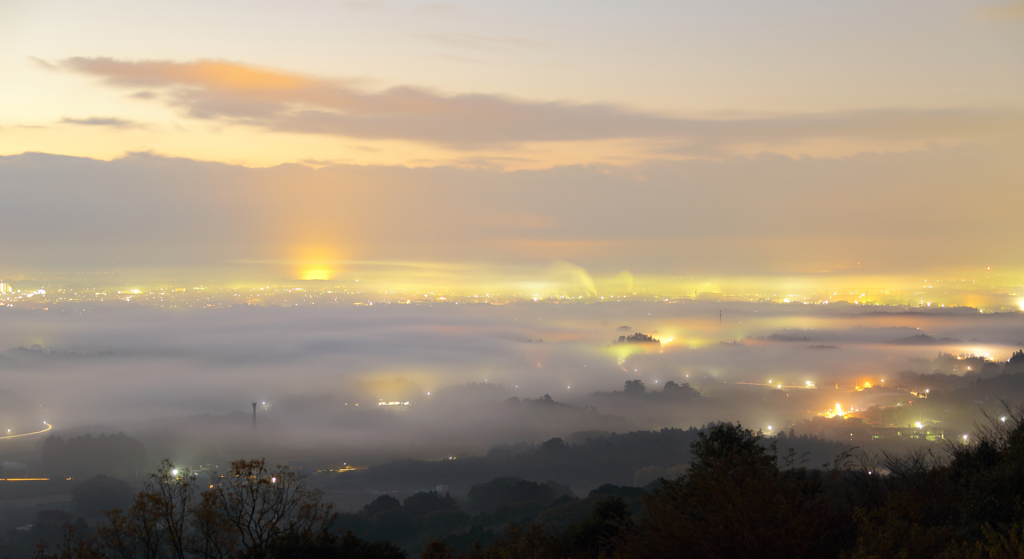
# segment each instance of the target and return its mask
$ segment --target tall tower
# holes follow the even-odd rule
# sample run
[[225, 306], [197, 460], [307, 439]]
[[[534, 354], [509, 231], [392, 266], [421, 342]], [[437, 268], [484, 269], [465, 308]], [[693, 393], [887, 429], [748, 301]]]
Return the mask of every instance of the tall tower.
[[256, 402], [252, 402], [253, 414], [252, 420], [252, 424], [255, 429], [256, 426], [256, 412], [257, 404]]

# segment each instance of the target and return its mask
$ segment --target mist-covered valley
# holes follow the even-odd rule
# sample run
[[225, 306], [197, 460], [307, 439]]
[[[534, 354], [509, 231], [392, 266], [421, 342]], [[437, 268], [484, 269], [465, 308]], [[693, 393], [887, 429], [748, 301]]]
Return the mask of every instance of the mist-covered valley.
[[[960, 434], [968, 431], [983, 409], [1022, 398], [1016, 387], [990, 394], [974, 387], [980, 379], [998, 377], [1024, 338], [1022, 313], [983, 314], [968, 308], [908, 312], [901, 308], [756, 303], [673, 301], [649, 302], [390, 305], [307, 307], [238, 307], [218, 309], [176, 310], [112, 303], [36, 311], [0, 309], [4, 418], [16, 434], [47, 422], [59, 436], [124, 432], [145, 442], [150, 461], [166, 458], [186, 463], [220, 462], [255, 453], [284, 461], [369, 464], [392, 459], [479, 455], [499, 444], [537, 443], [583, 431], [619, 432], [697, 427], [716, 421], [733, 421], [769, 433], [793, 428], [821, 436], [806, 421], [842, 408], [842, 415], [878, 424], [884, 410], [913, 406], [918, 416], [903, 418]], [[938, 396], [947, 400], [941, 410], [927, 404]]]

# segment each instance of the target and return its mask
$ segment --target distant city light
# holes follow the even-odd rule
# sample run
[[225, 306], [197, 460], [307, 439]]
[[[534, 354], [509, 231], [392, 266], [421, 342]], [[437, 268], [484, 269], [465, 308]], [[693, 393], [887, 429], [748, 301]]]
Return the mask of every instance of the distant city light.
[[836, 403], [835, 408], [826, 411], [821, 413], [820, 415], [826, 417], [830, 418], [835, 417], [841, 417], [844, 415], [844, 411], [841, 406], [840, 403]]
[[321, 269], [314, 269], [310, 270], [307, 270], [302, 273], [301, 279], [307, 281], [326, 280], [330, 279], [331, 273], [329, 270]]

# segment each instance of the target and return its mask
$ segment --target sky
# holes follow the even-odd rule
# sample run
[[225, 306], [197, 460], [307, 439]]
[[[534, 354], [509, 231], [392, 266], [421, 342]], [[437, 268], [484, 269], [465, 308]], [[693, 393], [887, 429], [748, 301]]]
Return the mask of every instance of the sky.
[[419, 284], [443, 285], [447, 269], [492, 285], [501, 275], [544, 276], [554, 267], [611, 277], [624, 271], [668, 278], [693, 274], [722, 278], [835, 273], [959, 277], [994, 268], [1007, 276], [1021, 273], [1018, 210], [1024, 200], [1024, 2], [954, 1], [842, 2], [382, 2], [31, 2], [0, 0], [0, 236], [0, 276], [16, 279], [58, 278], [104, 271], [178, 279], [199, 273], [222, 282], [286, 281], [351, 277], [358, 262], [420, 270]]

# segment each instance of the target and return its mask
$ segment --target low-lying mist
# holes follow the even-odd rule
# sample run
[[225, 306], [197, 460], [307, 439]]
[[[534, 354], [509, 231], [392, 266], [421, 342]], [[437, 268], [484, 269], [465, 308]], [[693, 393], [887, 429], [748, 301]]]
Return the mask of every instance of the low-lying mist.
[[[903, 423], [922, 421], [960, 431], [998, 402], [984, 391], [946, 401], [942, 411], [921, 405], [933, 389], [944, 394], [976, 389], [976, 380], [998, 376], [1013, 352], [1024, 344], [1022, 313], [984, 314], [968, 308], [909, 313], [877, 306], [688, 302], [652, 302], [389, 305], [305, 307], [243, 307], [179, 310], [119, 303], [56, 305], [45, 311], [0, 309], [0, 338], [4, 429], [25, 433], [47, 423], [58, 436], [123, 432], [146, 443], [150, 462], [166, 457], [184, 463], [222, 462], [255, 454], [283, 461], [317, 461], [325, 465], [480, 454], [497, 445], [540, 442], [578, 432], [622, 432], [733, 421], [767, 433], [793, 429], [821, 435], [804, 421], [840, 406], [846, 414], [916, 405], [916, 417], [898, 418]], [[1024, 400], [1014, 384], [998, 394], [1006, 400]]]

